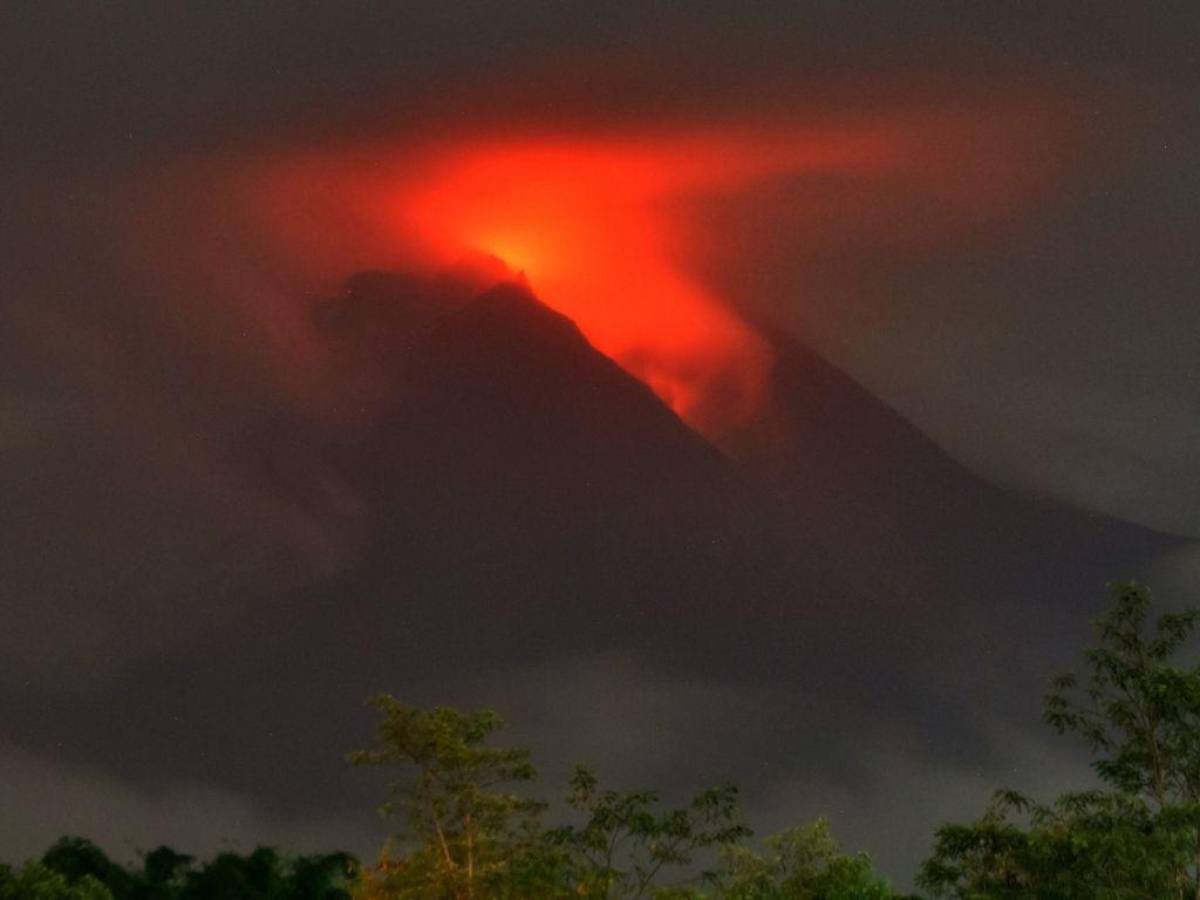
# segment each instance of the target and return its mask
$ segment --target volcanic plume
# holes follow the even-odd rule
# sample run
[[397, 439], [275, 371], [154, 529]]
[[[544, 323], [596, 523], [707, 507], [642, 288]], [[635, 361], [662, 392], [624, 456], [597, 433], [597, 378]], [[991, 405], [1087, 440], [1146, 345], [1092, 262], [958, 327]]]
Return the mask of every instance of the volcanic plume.
[[760, 142], [729, 135], [722, 137], [661, 139], [657, 141], [550, 139], [473, 146], [438, 157], [404, 195], [400, 206], [406, 223], [443, 263], [471, 253], [491, 255], [527, 277], [542, 298], [579, 323], [593, 343], [651, 386], [678, 414], [710, 430], [746, 416], [760, 400], [768, 358], [765, 344], [717, 298], [679, 265], [681, 232], [662, 207], [680, 192], [733, 184], [780, 167], [864, 167], [879, 157], [878, 143], [864, 136], [815, 135], [791, 142], [775, 137]]
[[743, 194], [765, 183], [814, 183], [833, 180], [848, 187], [835, 216], [816, 208], [765, 208], [759, 215], [776, 235], [796, 235], [795, 258], [839, 242], [863, 250], [862, 266], [873, 269], [872, 249], [919, 258], [961, 242], [1028, 208], [1080, 145], [1077, 122], [1068, 104], [1040, 99], [991, 98], [987, 105], [838, 116], [777, 115], [766, 121], [533, 130], [523, 137], [479, 133], [415, 142], [384, 140], [281, 155], [239, 170], [266, 240], [282, 244], [292, 270], [316, 264], [328, 282], [360, 269], [437, 268], [490, 258], [525, 279], [539, 299], [575, 321], [592, 344], [650, 386], [678, 415], [711, 437], [749, 419], [765, 402], [771, 350], [737, 309], [752, 298], [722, 296], [703, 275], [715, 259], [741, 252], [734, 265], [753, 265], [754, 250], [737, 234], [720, 235], [699, 217], [683, 214], [688, 204]]

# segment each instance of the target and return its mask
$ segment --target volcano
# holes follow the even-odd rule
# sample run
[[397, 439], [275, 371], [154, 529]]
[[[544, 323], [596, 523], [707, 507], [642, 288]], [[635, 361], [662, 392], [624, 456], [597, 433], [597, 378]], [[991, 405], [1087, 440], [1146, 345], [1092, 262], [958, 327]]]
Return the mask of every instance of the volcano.
[[[195, 781], [241, 792], [275, 814], [347, 816], [372, 808], [375, 789], [345, 769], [338, 752], [363, 741], [371, 728], [360, 700], [380, 689], [420, 701], [497, 706], [547, 744], [607, 767], [620, 765], [620, 749], [586, 736], [588, 707], [604, 698], [562, 674], [583, 659], [603, 675], [616, 660], [634, 660], [643, 677], [616, 706], [658, 711], [626, 724], [662, 750], [667, 788], [719, 772], [725, 756], [759, 759], [762, 768], [739, 775], [753, 805], [779, 777], [799, 779], [822, 766], [858, 779], [849, 762], [861, 747], [901, 740], [941, 759], [958, 759], [980, 743], [980, 720], [1029, 715], [1025, 704], [1104, 579], [1141, 570], [1171, 539], [1109, 518], [988, 484], [961, 467], [903, 418], [803, 344], [781, 334], [769, 335], [776, 361], [764, 412], [716, 445], [686, 425], [654, 392], [588, 343], [577, 327], [517, 281], [481, 289], [461, 281], [371, 271], [353, 277], [341, 294], [314, 307], [311, 332], [324, 351], [324, 413], [275, 419], [243, 441], [246, 472], [317, 472], [354, 496], [365, 549], [354, 561], [279, 605], [249, 609], [238, 634], [203, 655], [148, 663], [117, 692], [22, 712], [28, 745], [84, 760], [96, 754], [122, 761], [122, 776], [140, 782]], [[771, 685], [770, 716], [749, 705], [695, 709], [682, 721], [651, 684], [694, 684], [749, 698]], [[311, 480], [280, 475], [269, 489], [302, 506]], [[930, 693], [935, 671], [953, 658], [971, 675]], [[522, 655], [523, 687], [495, 682], [516, 646]], [[152, 714], [175, 725], [149, 733], [111, 726]], [[555, 718], [563, 704], [582, 712], [578, 720]], [[905, 641], [888, 624], [903, 617]]]

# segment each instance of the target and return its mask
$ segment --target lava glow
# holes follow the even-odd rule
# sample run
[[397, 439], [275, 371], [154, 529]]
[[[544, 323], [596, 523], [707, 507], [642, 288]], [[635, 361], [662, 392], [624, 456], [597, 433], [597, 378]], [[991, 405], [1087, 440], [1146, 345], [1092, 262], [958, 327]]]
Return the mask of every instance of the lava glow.
[[[786, 247], [786, 264], [801, 269], [809, 258], [833, 259], [848, 278], [905, 265], [920, 266], [1014, 220], [1076, 161], [1073, 106], [1044, 98], [980, 98], [939, 108], [912, 107], [841, 117], [774, 114], [763, 120], [601, 128], [548, 128], [515, 138], [471, 131], [425, 139], [409, 135], [288, 152], [236, 167], [233, 186], [217, 191], [214, 178], [195, 179], [205, 197], [247, 197], [254, 229], [269, 241], [277, 269], [333, 286], [353, 272], [376, 268], [434, 269], [489, 257], [525, 277], [539, 299], [573, 320], [595, 347], [647, 384], [687, 422], [713, 438], [758, 412], [766, 395], [772, 358], [767, 342], [738, 313], [740, 299], [761, 314], [756, 298], [722, 297], [697, 273], [758, 271], [760, 249], [743, 236]], [[711, 201], [754, 197], [757, 227], [727, 234], [687, 212]], [[786, 185], [833, 185], [836, 193], [812, 191], [788, 195]], [[788, 296], [773, 302], [804, 305], [809, 298]], [[225, 235], [216, 225], [188, 233]]]
[[400, 210], [406, 225], [438, 260], [447, 264], [474, 254], [492, 255], [527, 278], [540, 299], [574, 320], [591, 342], [643, 381], [688, 422], [707, 431], [717, 430], [753, 412], [764, 386], [770, 359], [765, 344], [730, 309], [682, 268], [681, 234], [665, 207], [672, 198], [686, 192], [715, 190], [788, 168], [866, 164], [878, 150], [871, 141], [737, 139], [658, 142], [550, 140], [476, 146], [439, 156], [403, 193]]

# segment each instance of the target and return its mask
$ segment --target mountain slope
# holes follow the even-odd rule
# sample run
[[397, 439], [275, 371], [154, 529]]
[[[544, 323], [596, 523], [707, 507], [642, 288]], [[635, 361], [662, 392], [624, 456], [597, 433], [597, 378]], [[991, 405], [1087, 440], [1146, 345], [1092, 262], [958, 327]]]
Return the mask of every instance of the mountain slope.
[[[625, 773], [634, 781], [684, 782], [722, 772], [755, 792], [807, 778], [860, 786], [879, 773], [862, 769], [861, 750], [901, 744], [953, 764], [983, 766], [991, 753], [979, 722], [1027, 715], [1045, 670], [1078, 641], [1082, 611], [1107, 576], [1133, 574], [1165, 541], [1141, 529], [990, 486], [958, 466], [908, 423], [810, 350], [776, 334], [775, 406], [719, 452], [520, 284], [476, 292], [461, 285], [372, 272], [352, 279], [345, 294], [317, 308], [313, 328], [328, 355], [323, 387], [330, 412], [278, 422], [247, 441], [248, 469], [303, 473], [275, 480], [272, 490], [302, 497], [314, 481], [336, 483], [353, 499], [365, 551], [316, 589], [252, 608], [239, 634], [201, 654], [150, 666], [112, 695], [17, 711], [32, 748], [78, 760], [118, 759], [122, 776], [139, 782], [196, 781], [239, 791], [277, 812], [347, 814], [371, 808], [377, 789], [344, 770], [339, 753], [366, 740], [370, 723], [361, 698], [382, 689], [415, 701], [497, 706], [536, 732], [530, 738], [605, 766], [620, 766], [626, 740], [653, 740], [660, 753]], [[112, 726], [145, 717], [177, 726], [150, 734]], [[756, 760], [751, 771], [724, 769], [729, 759]]]

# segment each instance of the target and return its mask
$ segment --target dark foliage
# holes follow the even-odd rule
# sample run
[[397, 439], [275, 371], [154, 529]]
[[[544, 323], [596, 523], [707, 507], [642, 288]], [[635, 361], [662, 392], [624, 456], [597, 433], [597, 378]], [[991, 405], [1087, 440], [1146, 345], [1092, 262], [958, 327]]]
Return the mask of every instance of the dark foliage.
[[110, 859], [97, 845], [81, 837], [62, 837], [37, 861], [32, 861], [17, 873], [0, 867], [0, 897], [4, 900], [349, 900], [358, 867], [357, 859], [346, 853], [288, 857], [269, 847], [259, 847], [246, 855], [227, 851], [198, 866], [193, 858], [165, 845], [143, 854], [141, 867], [126, 867]]

